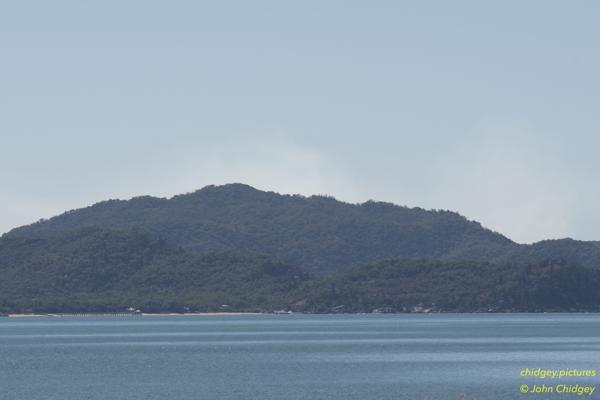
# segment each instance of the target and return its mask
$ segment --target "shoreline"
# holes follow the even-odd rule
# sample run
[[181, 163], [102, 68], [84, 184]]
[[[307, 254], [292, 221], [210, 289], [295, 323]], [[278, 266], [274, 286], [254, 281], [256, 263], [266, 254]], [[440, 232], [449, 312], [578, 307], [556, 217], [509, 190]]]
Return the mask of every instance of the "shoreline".
[[160, 316], [164, 317], [175, 316], [199, 316], [203, 317], [218, 316], [232, 316], [255, 315], [266, 315], [272, 313], [242, 312], [208, 312], [204, 313], [58, 313], [36, 314], [8, 314], [3, 316], [10, 318], [21, 318], [44, 317], [156, 317]]
[[558, 311], [552, 312], [433, 312], [389, 313], [314, 313], [300, 312], [296, 313], [288, 312], [211, 312], [185, 313], [89, 313], [51, 313], [29, 314], [3, 314], [0, 317], [13, 318], [55, 317], [53, 318], [68, 317], [174, 317], [178, 316], [201, 317], [242, 316], [288, 315], [345, 315], [349, 316], [356, 315], [441, 315], [461, 314], [476, 315], [522, 315], [526, 314], [535, 315], [546, 315], [550, 314], [559, 315], [571, 315], [600, 314], [598, 311], [580, 311], [578, 312]]

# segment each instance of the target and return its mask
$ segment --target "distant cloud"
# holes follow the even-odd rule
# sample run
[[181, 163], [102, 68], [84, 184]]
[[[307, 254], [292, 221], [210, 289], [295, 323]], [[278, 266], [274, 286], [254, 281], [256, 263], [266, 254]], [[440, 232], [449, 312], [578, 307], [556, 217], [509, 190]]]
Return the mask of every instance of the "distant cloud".
[[187, 152], [180, 168], [181, 176], [173, 182], [171, 191], [189, 191], [208, 184], [219, 184], [235, 182], [246, 183], [261, 189], [293, 194], [297, 193], [306, 195], [319, 194], [334, 194], [347, 201], [355, 201], [362, 195], [354, 183], [349, 170], [342, 167], [325, 154], [313, 148], [303, 145], [284, 135], [259, 135], [241, 137]]
[[561, 147], [536, 130], [518, 123], [491, 122], [477, 127], [457, 138], [453, 145], [432, 149], [413, 144], [414, 152], [421, 154], [432, 151], [428, 161], [415, 164], [414, 159], [400, 156], [393, 160], [395, 168], [386, 169], [375, 154], [369, 153], [370, 169], [365, 169], [365, 165], [352, 163], [346, 155], [308, 145], [288, 135], [271, 133], [229, 135], [216, 140], [183, 142], [163, 153], [141, 152], [138, 156], [106, 169], [91, 169], [88, 181], [79, 179], [72, 188], [66, 184], [72, 177], [62, 179], [62, 186], [18, 183], [7, 187], [0, 198], [0, 208], [12, 211], [5, 214], [0, 223], [0, 232], [56, 215], [73, 208], [83, 207], [110, 198], [125, 199], [144, 194], [165, 197], [196, 190], [206, 185], [237, 182], [249, 184], [259, 189], [291, 194], [328, 194], [344, 201], [360, 202], [372, 199], [428, 208], [450, 209], [522, 243], [574, 235], [578, 228], [585, 236], [578, 239], [594, 239], [595, 230], [582, 231], [581, 227], [595, 226], [588, 210], [594, 209], [597, 195], [592, 176], [584, 174], [568, 165], [568, 158], [561, 157]]
[[235, 137], [224, 138], [217, 143], [196, 144], [180, 148], [177, 155], [153, 162], [146, 160], [141, 164], [132, 164], [127, 169], [111, 172], [112, 181], [102, 183], [103, 194], [98, 193], [99, 189], [92, 190], [95, 182], [90, 182], [75, 193], [53, 193], [57, 197], [46, 198], [35, 192], [19, 195], [8, 196], [4, 192], [1, 206], [6, 210], [17, 210], [0, 222], [0, 231], [7, 231], [17, 226], [34, 222], [42, 217], [48, 218], [71, 208], [83, 207], [99, 201], [111, 198], [125, 199], [146, 194], [163, 197], [170, 197], [177, 194], [194, 191], [206, 185], [238, 182], [248, 184], [260, 189], [282, 193], [311, 195], [316, 194], [335, 195], [346, 201], [357, 201], [363, 193], [354, 184], [349, 171], [334, 162], [325, 154], [302, 144], [285, 135], [239, 135]]
[[546, 146], [544, 135], [518, 126], [498, 123], [480, 127], [470, 135], [461, 138], [435, 166], [441, 179], [434, 185], [441, 204], [448, 208], [454, 209], [519, 242], [531, 242], [549, 238], [563, 238], [570, 230], [571, 215], [577, 207], [575, 177], [568, 175], [569, 168], [562, 164], [557, 146]]

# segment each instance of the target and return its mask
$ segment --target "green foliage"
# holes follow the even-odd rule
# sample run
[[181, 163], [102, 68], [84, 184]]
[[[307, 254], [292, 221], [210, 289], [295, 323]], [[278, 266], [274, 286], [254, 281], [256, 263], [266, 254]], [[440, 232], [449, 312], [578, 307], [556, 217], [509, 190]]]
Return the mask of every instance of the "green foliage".
[[390, 312], [437, 311], [442, 312], [559, 311], [600, 311], [600, 292], [596, 290], [600, 282], [600, 271], [556, 263], [544, 263], [528, 265], [509, 264], [500, 266], [488, 263], [462, 262], [444, 262], [428, 260], [387, 260], [368, 266], [337, 273], [312, 284], [307, 288], [304, 300], [296, 305], [297, 311], [328, 312], [335, 310], [349, 312], [371, 312], [378, 309]]
[[0, 312], [33, 312], [122, 311], [129, 307], [140, 308], [146, 311], [269, 311], [281, 309], [315, 312], [370, 312], [374, 310], [402, 312], [429, 309], [443, 311], [488, 311], [597, 310], [600, 302], [598, 297], [600, 242], [576, 242], [570, 239], [541, 242], [533, 245], [520, 245], [453, 212], [424, 210], [371, 201], [361, 204], [347, 204], [326, 196], [291, 196], [259, 191], [244, 185], [235, 184], [217, 187], [209, 186], [196, 192], [167, 199], [140, 197], [127, 201], [111, 200], [14, 230], [0, 238]]
[[8, 238], [0, 242], [0, 312], [45, 312], [122, 311], [130, 307], [156, 312], [169, 311], [217, 311], [228, 305], [229, 311], [275, 309], [284, 307], [284, 298], [308, 277], [297, 268], [290, 267], [271, 257], [258, 255], [242, 255], [230, 253], [217, 253], [198, 255], [169, 247], [162, 241], [143, 234], [86, 228], [80, 231], [50, 238]]
[[290, 264], [299, 266], [312, 273], [320, 274], [394, 257], [479, 258], [502, 254], [516, 245], [504, 237], [467, 220], [458, 214], [446, 211], [427, 211], [416, 208], [411, 209], [372, 201], [359, 205], [344, 203], [329, 197], [319, 196], [308, 197], [283, 195], [259, 191], [245, 185], [234, 184], [217, 187], [209, 186], [196, 192], [167, 199], [140, 197], [127, 201], [111, 200], [86, 208], [69, 212], [46, 221], [14, 230], [5, 236], [14, 237], [51, 236], [88, 227], [144, 232], [162, 238], [168, 243], [196, 253], [220, 251], [238, 251], [273, 255]]
[[444, 262], [432, 260], [388, 260], [323, 276], [311, 276], [297, 267], [290, 266], [271, 256], [225, 252], [197, 254], [172, 246], [147, 234], [86, 228], [82, 230], [48, 238], [6, 238], [0, 241], [0, 312], [121, 312], [132, 306], [148, 312], [223, 311], [271, 311], [283, 309], [306, 312], [370, 312], [377, 310], [389, 312], [434, 311], [547, 311], [598, 310], [600, 303], [600, 271], [554, 263], [498, 265], [474, 262]]
[[99, 203], [93, 206], [68, 212], [56, 217], [13, 230], [3, 237], [49, 237], [90, 227], [114, 230], [143, 232], [162, 239], [167, 243], [198, 254], [222, 251], [269, 254], [314, 274], [323, 274], [391, 258], [433, 258], [443, 260], [468, 260], [503, 263], [510, 262], [540, 262], [551, 259], [594, 268], [600, 268], [600, 243], [568, 240], [541, 242], [535, 245], [520, 245], [457, 214], [449, 211], [402, 207], [387, 203], [369, 201], [363, 204], [347, 204], [325, 196], [302, 197], [263, 192], [242, 184], [232, 184], [221, 186], [208, 186], [196, 192], [167, 199], [148, 197], [138, 197], [128, 201], [112, 200]]

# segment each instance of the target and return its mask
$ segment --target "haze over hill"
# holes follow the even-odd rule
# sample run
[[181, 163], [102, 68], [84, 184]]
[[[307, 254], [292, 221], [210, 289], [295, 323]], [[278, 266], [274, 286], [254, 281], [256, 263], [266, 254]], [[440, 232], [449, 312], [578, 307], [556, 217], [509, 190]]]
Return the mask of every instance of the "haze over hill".
[[594, 294], [600, 268], [600, 243], [564, 239], [521, 245], [454, 212], [403, 207], [373, 200], [362, 204], [345, 203], [326, 196], [283, 195], [257, 190], [241, 183], [220, 186], [208, 186], [195, 192], [167, 199], [144, 196], [126, 200], [109, 200], [11, 231], [0, 238], [0, 300], [5, 310], [95, 310], [120, 309], [130, 304], [149, 310], [218, 310], [224, 304], [239, 310], [272, 310], [280, 308], [310, 311], [330, 311], [340, 306], [349, 311], [368, 311], [382, 307], [396, 312], [422, 307], [442, 310], [546, 310], [595, 309], [599, 302]]

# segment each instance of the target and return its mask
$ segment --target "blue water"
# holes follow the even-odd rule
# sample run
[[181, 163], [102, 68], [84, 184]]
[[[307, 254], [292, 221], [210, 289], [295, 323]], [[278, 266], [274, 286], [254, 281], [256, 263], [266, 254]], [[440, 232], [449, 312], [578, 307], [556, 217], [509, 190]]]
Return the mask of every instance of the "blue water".
[[[491, 315], [477, 314], [422, 315], [284, 315], [205, 317], [120, 317], [0, 318], [0, 398], [14, 400], [43, 400], [230, 399], [284, 400], [305, 399], [366, 400], [473, 399], [539, 399], [590, 398], [564, 395], [540, 396], [519, 393], [520, 384], [544, 383], [553, 385], [560, 382], [519, 377], [522, 368], [565, 369], [600, 369], [600, 314]], [[600, 386], [600, 381], [598, 377], [561, 379], [561, 383]], [[591, 398], [600, 398], [599, 389]]]

